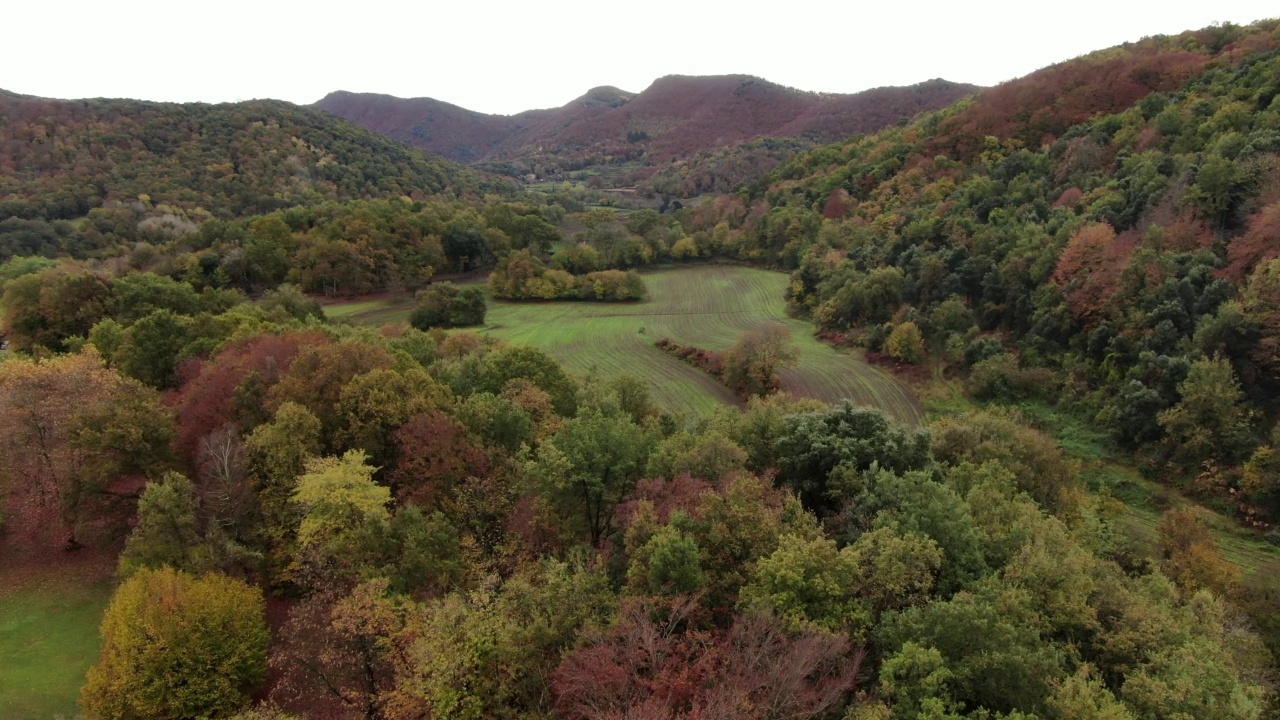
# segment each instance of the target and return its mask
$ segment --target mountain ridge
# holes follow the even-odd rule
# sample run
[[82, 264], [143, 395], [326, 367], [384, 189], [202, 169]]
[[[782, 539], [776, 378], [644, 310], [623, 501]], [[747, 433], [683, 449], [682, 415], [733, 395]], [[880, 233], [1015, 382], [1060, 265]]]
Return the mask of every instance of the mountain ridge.
[[528, 110], [512, 115], [484, 114], [433, 98], [403, 98], [382, 94], [334, 91], [312, 105], [392, 138], [459, 162], [513, 163], [513, 170], [536, 170], [643, 159], [651, 164], [689, 156], [700, 151], [767, 137], [806, 137], [820, 143], [876, 130], [926, 111], [940, 109], [982, 88], [935, 78], [915, 85], [875, 88], [855, 94], [825, 93], [797, 90], [747, 74], [705, 76], [669, 75], [655, 79], [645, 90], [635, 94], [612, 86], [596, 87], [558, 108]]

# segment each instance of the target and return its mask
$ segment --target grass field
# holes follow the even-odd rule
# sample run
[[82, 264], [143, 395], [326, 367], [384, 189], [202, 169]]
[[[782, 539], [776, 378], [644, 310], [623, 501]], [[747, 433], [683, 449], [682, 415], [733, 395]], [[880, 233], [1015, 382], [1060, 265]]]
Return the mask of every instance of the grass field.
[[[736, 403], [730, 391], [714, 379], [658, 350], [653, 344], [663, 336], [683, 344], [718, 350], [729, 348], [744, 331], [770, 321], [786, 324], [799, 353], [798, 365], [781, 373], [783, 388], [796, 395], [835, 403], [847, 398], [859, 404], [880, 407], [900, 420], [917, 425], [924, 416], [914, 395], [891, 376], [813, 338], [812, 324], [785, 316], [784, 293], [789, 277], [781, 273], [736, 266], [697, 266], [658, 271], [644, 275], [650, 299], [639, 303], [619, 304], [567, 302], [555, 303], [510, 303], [491, 300], [485, 328], [479, 332], [513, 343], [541, 348], [563, 363], [570, 372], [583, 375], [593, 372], [606, 379], [629, 373], [650, 379], [654, 397], [663, 407], [676, 412], [705, 412], [720, 405]], [[412, 305], [403, 302], [348, 309], [359, 303], [326, 307], [330, 316], [373, 325], [406, 320]]]
[[7, 720], [46, 720], [77, 715], [76, 701], [88, 667], [96, 661], [99, 648], [98, 626], [112, 586], [109, 580], [84, 585], [61, 582], [31, 585], [16, 589], [0, 590], [0, 718]]

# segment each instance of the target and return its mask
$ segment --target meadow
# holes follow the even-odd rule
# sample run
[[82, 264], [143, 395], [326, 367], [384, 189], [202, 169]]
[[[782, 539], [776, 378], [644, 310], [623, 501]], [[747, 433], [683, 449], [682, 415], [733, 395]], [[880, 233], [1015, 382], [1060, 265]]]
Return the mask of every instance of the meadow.
[[112, 585], [109, 579], [96, 578], [86, 584], [78, 574], [49, 570], [38, 582], [17, 581], [6, 573], [0, 573], [4, 590], [0, 591], [0, 718], [7, 720], [46, 720], [77, 715], [76, 701], [88, 668], [97, 659], [100, 643], [98, 628]]
[[[491, 300], [485, 326], [477, 332], [513, 343], [544, 349], [573, 373], [609, 379], [630, 373], [651, 380], [654, 399], [670, 412], [701, 413], [738, 402], [734, 395], [718, 381], [657, 349], [653, 344], [662, 337], [712, 350], [725, 350], [745, 331], [770, 321], [787, 325], [799, 357], [797, 365], [781, 372], [782, 388], [794, 395], [834, 403], [848, 399], [858, 404], [879, 407], [900, 421], [919, 425], [924, 415], [913, 393], [886, 373], [815, 339], [811, 323], [786, 316], [784, 294], [789, 276], [777, 272], [738, 266], [689, 266], [644, 274], [649, 296], [644, 302], [611, 304], [575, 302], [513, 303]], [[388, 302], [371, 306], [365, 303], [326, 306], [326, 314], [359, 323], [378, 324], [406, 320], [412, 305]]]

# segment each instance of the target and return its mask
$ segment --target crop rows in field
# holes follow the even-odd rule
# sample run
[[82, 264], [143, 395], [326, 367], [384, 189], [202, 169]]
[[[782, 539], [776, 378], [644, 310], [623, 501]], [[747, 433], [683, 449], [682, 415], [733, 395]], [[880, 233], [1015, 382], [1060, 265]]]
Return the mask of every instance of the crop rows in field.
[[[654, 399], [667, 409], [678, 412], [700, 413], [737, 400], [727, 388], [702, 372], [659, 351], [653, 344], [662, 337], [711, 350], [727, 350], [744, 332], [770, 321], [788, 326], [800, 358], [796, 366], [781, 372], [782, 388], [796, 395], [836, 403], [847, 398], [858, 404], [879, 407], [903, 422], [918, 424], [924, 415], [915, 396], [889, 375], [815, 339], [810, 323], [785, 316], [784, 292], [788, 281], [786, 274], [751, 268], [728, 266], [695, 266], [654, 272], [644, 275], [650, 299], [637, 303], [613, 304], [570, 302], [544, 303], [511, 303], [491, 300], [486, 326], [480, 332], [517, 344], [542, 348], [579, 376], [593, 373], [605, 379], [631, 373], [651, 380]], [[379, 324], [406, 319], [411, 306], [390, 304], [346, 314], [354, 322]]]

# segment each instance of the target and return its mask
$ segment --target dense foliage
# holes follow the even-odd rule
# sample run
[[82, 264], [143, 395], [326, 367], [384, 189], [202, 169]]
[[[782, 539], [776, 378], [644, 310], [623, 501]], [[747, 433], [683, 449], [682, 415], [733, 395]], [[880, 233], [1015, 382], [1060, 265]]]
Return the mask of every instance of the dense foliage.
[[1153, 473], [1231, 507], [1249, 521], [1280, 522], [1275, 485], [1268, 470], [1271, 428], [1280, 413], [1273, 355], [1277, 201], [1280, 197], [1280, 109], [1277, 104], [1280, 34], [1274, 21], [1247, 27], [1222, 26], [1105, 51], [1010, 82], [917, 123], [800, 155], [740, 198], [722, 198], [690, 214], [697, 248], [793, 268], [790, 303], [836, 337], [844, 336], [907, 364], [932, 359], [969, 375], [969, 387], [979, 396], [1004, 400], [1065, 395], [1110, 431], [1118, 446], [1138, 452]]
[[643, 299], [645, 293], [643, 281], [635, 271], [605, 270], [576, 275], [566, 271], [547, 267], [536, 257], [527, 251], [519, 251], [501, 260], [489, 278], [489, 288], [497, 298], [517, 300], [579, 300], [622, 301]]
[[[135, 231], [162, 235], [212, 216], [223, 218], [263, 213], [294, 205], [336, 200], [482, 192], [500, 185], [446, 161], [431, 158], [323, 112], [276, 101], [254, 101], [222, 105], [154, 103], [130, 100], [52, 100], [0, 94], [0, 221], [16, 217], [35, 223], [10, 225], [31, 234], [58, 232], [55, 221], [89, 217], [99, 229], [126, 221], [144, 225]], [[40, 252], [30, 248], [19, 255]]]
[[[1245, 591], [1203, 510], [1177, 500], [1152, 527], [1137, 527], [1119, 499], [1087, 487], [1088, 472], [1028, 415], [1001, 402], [1033, 399], [1101, 426], [1154, 477], [1220, 504], [1267, 531], [1280, 513], [1275, 347], [1280, 343], [1280, 247], [1274, 242], [1280, 23], [1158, 38], [1046, 71], [919, 122], [795, 157], [763, 184], [672, 218], [645, 211], [620, 217], [547, 198], [380, 199], [304, 204], [259, 215], [211, 220], [111, 265], [23, 252], [0, 265], [6, 349], [0, 356], [0, 490], [5, 550], [117, 549], [120, 583], [102, 621], [103, 649], [80, 700], [90, 718], [463, 718], [1128, 719], [1275, 718], [1279, 599], [1273, 589]], [[441, 283], [426, 290], [420, 323], [368, 328], [326, 321], [311, 293], [418, 290], [438, 271], [489, 270], [495, 294], [628, 300], [637, 266], [716, 253], [792, 268], [790, 301], [830, 338], [953, 375], [972, 397], [920, 427], [902, 427], [874, 409], [798, 400], [770, 390], [793, 357], [784, 331], [752, 332], [720, 358], [723, 375], [752, 398], [702, 417], [675, 417], [653, 403], [646, 378], [574, 378], [544, 352], [438, 326], [477, 319], [479, 294]], [[1062, 117], [1024, 112], [1046, 84], [1062, 83]], [[967, 143], [976, 122], [992, 134]], [[567, 247], [560, 228], [581, 225]]]
[[460, 289], [451, 283], [436, 283], [420, 294], [418, 303], [409, 319], [410, 325], [419, 330], [427, 330], [434, 327], [442, 328], [475, 326], [484, 324], [486, 309], [486, 302], [483, 291], [478, 287], [473, 286]]

